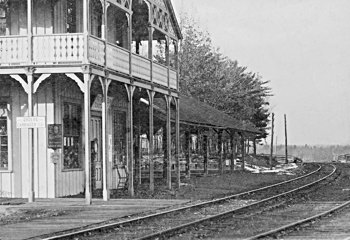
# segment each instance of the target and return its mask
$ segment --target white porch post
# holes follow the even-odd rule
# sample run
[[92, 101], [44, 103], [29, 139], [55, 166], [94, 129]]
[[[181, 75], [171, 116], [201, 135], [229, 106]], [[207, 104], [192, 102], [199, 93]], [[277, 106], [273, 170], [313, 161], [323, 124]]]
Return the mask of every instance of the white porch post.
[[167, 112], [166, 123], [166, 127], [167, 145], [167, 159], [168, 163], [167, 168], [167, 185], [168, 189], [172, 189], [171, 174], [171, 170], [172, 166], [171, 161], [171, 96], [166, 96]]
[[128, 152], [129, 150], [128, 159], [128, 190], [131, 197], [135, 196], [134, 195], [134, 166], [133, 168], [134, 161], [133, 136], [133, 95], [135, 87], [133, 86], [127, 86], [128, 95], [129, 99], [128, 108], [127, 127], [128, 131]]
[[149, 178], [150, 184], [150, 190], [153, 194], [154, 190], [154, 162], [153, 158], [154, 150], [154, 111], [153, 107], [154, 97], [155, 94], [154, 91], [149, 91], [148, 89], [149, 103], [149, 162], [150, 180]]
[[29, 64], [31, 64], [33, 59], [32, 54], [33, 56], [32, 51], [33, 47], [32, 42], [32, 0], [27, 0], [27, 25], [28, 47], [28, 60]]
[[179, 99], [175, 99], [176, 106], [176, 110], [175, 129], [175, 135], [176, 155], [176, 170], [177, 180], [176, 184], [178, 189], [180, 188], [181, 183], [181, 179], [180, 158], [180, 118], [180, 110]]
[[88, 40], [89, 22], [89, 0], [83, 0], [83, 24], [84, 42], [84, 63], [88, 64]]
[[102, 152], [103, 168], [103, 199], [104, 201], [108, 201], [110, 199], [110, 195], [108, 181], [108, 169], [107, 152], [108, 146], [107, 148], [108, 141], [107, 137], [108, 125], [107, 121], [108, 107], [108, 87], [110, 82], [111, 81], [106, 79], [104, 82], [103, 86], [104, 94], [102, 106], [102, 135], [103, 143], [102, 148], [103, 148]]
[[85, 198], [86, 204], [90, 205], [92, 203], [91, 184], [91, 175], [90, 152], [91, 154], [90, 147], [90, 74], [88, 73], [84, 73], [84, 118], [85, 148]]
[[[35, 202], [34, 181], [34, 129], [30, 127], [29, 131], [29, 135], [28, 144], [29, 148], [28, 155], [28, 167], [29, 167], [28, 171], [29, 185], [28, 198], [28, 202]], [[28, 54], [28, 61], [30, 65], [32, 61], [32, 0], [27, 0], [27, 15], [28, 47], [29, 45]], [[33, 69], [29, 68], [27, 72], [27, 80], [28, 108], [28, 116], [31, 117], [33, 116]]]
[[[29, 183], [28, 202], [33, 202], [35, 201], [34, 182], [34, 136], [34, 130], [33, 128], [29, 128], [29, 132], [28, 147], [29, 145], [28, 154], [28, 164], [29, 170], [28, 168], [29, 174], [28, 173]], [[28, 83], [27, 87], [28, 87], [27, 91], [28, 97], [28, 116], [31, 117], [33, 116], [33, 73], [32, 69], [29, 69], [27, 73], [27, 77]]]

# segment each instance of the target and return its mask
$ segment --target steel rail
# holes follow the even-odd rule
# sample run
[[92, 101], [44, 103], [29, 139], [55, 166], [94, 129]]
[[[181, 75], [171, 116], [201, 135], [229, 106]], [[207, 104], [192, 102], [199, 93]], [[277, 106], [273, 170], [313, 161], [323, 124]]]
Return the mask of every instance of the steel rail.
[[262, 233], [246, 239], [247, 240], [252, 240], [259, 239], [265, 237], [272, 236], [278, 233], [283, 231], [287, 231], [291, 229], [295, 228], [304, 224], [326, 216], [330, 214], [340, 210], [350, 205], [350, 201], [348, 201], [338, 206], [324, 212], [295, 222], [269, 231], [267, 232]]
[[[47, 240], [53, 240], [73, 237], [77, 235], [81, 235], [90, 232], [100, 231], [106, 229], [113, 228], [119, 226], [126, 225], [141, 221], [150, 219], [172, 213], [183, 211], [189, 209], [197, 208], [226, 201], [246, 195], [247, 195], [282, 185], [305, 178], [314, 174], [318, 172], [323, 168], [319, 164], [317, 169], [307, 174], [291, 179], [281, 182], [267, 186], [248, 191], [228, 196], [220, 198], [199, 203], [182, 207], [161, 212], [135, 218], [122, 221], [105, 224], [101, 226], [97, 226], [85, 228], [70, 229], [59, 232], [57, 235], [44, 238], [42, 239]], [[59, 234], [62, 232], [68, 232], [66, 233]]]
[[331, 176], [336, 172], [337, 168], [333, 165], [330, 166], [333, 166], [333, 171], [329, 174], [322, 178], [310, 183], [305, 185], [286, 192], [270, 197], [259, 201], [239, 208], [232, 210], [227, 211], [222, 213], [205, 218], [187, 223], [171, 228], [161, 231], [144, 236], [140, 238], [135, 239], [138, 240], [143, 240], [161, 238], [161, 237], [170, 236], [171, 234], [180, 230], [195, 226], [199, 224], [203, 224], [204, 222], [208, 222], [213, 221], [217, 219], [220, 219], [229, 215], [231, 215], [247, 209], [267, 202], [272, 200], [277, 199], [282, 196], [285, 196], [291, 193], [307, 188], [320, 182], [326, 179]]

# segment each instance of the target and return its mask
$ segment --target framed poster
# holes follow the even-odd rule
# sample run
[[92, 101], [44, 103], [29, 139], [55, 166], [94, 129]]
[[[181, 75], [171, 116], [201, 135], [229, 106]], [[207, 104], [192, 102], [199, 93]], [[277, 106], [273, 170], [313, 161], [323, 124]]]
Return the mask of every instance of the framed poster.
[[62, 125], [60, 124], [49, 124], [48, 127], [48, 148], [55, 149], [53, 150], [62, 149]]

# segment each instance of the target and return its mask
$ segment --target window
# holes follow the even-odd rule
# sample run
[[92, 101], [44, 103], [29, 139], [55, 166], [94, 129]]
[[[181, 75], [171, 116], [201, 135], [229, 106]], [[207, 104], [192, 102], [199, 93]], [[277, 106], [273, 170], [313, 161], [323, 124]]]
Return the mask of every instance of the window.
[[2, 36], [6, 35], [6, 29], [7, 25], [6, 22], [7, 8], [6, 4], [0, 1], [0, 36]]
[[129, 32], [128, 27], [129, 29], [127, 14], [122, 10], [117, 7], [112, 6], [108, 8], [107, 33], [107, 38], [108, 42], [116, 45], [123, 48], [127, 49], [131, 48], [129, 46], [129, 38], [128, 34]]
[[167, 43], [165, 34], [161, 32], [158, 30], [154, 30], [153, 37], [153, 61], [160, 64], [167, 65], [168, 43], [167, 45]]
[[77, 20], [76, 17], [77, 19], [77, 5], [75, 0], [68, 0], [67, 3], [67, 32], [70, 33], [75, 33], [77, 32], [77, 28], [76, 24]]
[[171, 40], [170, 42], [169, 49], [169, 63], [170, 67], [172, 67], [174, 69], [178, 68], [177, 67], [177, 44], [175, 40]]
[[143, 0], [139, 0], [141, 1], [132, 1], [132, 9], [133, 13], [132, 18], [132, 28], [131, 51], [136, 54], [137, 54], [146, 58], [152, 58], [149, 55], [149, 10], [147, 5], [145, 1]]
[[68, 103], [64, 103], [64, 107], [63, 112], [64, 112], [63, 121], [63, 133], [64, 131], [63, 140], [63, 149], [64, 153], [63, 164], [64, 169], [78, 169], [82, 167], [80, 150], [81, 152], [81, 106], [76, 104]]
[[126, 113], [125, 111], [115, 110], [113, 114], [113, 119], [114, 139], [114, 166], [122, 166], [126, 165]]
[[27, 34], [27, 1], [1, 0], [0, 1], [0, 36], [9, 35], [23, 35]]
[[8, 129], [7, 110], [7, 103], [4, 103], [0, 102], [0, 169], [3, 170], [8, 170], [8, 149], [9, 151], [8, 142]]
[[90, 13], [91, 23], [90, 21], [91, 34], [96, 37], [101, 38], [102, 34], [102, 30], [101, 25], [102, 27], [103, 8], [100, 1], [98, 0], [93, 0], [91, 1], [90, 2]]

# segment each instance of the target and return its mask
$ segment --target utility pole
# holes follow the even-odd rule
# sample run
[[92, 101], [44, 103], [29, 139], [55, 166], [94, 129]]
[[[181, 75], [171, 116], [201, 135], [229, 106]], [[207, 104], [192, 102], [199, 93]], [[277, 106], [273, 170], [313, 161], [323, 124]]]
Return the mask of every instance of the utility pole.
[[276, 135], [275, 140], [276, 138], [275, 142], [274, 146], [275, 144], [275, 153], [277, 156], [278, 148], [278, 135]]
[[287, 134], [287, 121], [286, 114], [284, 114], [285, 130], [285, 163], [288, 164], [288, 149]]
[[272, 169], [273, 151], [273, 147], [274, 131], [274, 113], [272, 113], [272, 118], [271, 123], [272, 121], [271, 132], [271, 145], [270, 160], [270, 168]]

